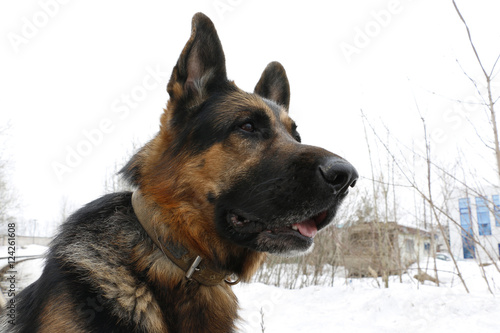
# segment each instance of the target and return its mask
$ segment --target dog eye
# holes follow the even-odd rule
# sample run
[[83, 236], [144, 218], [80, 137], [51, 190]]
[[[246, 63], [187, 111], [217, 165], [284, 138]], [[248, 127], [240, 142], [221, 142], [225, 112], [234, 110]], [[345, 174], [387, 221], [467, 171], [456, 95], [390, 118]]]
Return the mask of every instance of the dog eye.
[[254, 125], [251, 123], [244, 123], [244, 124], [239, 127], [244, 131], [249, 132], [254, 132], [255, 130]]

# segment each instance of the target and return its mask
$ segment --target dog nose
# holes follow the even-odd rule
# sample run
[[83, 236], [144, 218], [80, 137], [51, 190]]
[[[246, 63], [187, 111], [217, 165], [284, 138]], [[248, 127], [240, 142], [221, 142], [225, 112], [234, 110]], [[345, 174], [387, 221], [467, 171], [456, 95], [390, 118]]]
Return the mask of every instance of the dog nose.
[[330, 157], [324, 161], [319, 167], [320, 172], [325, 181], [333, 187], [335, 194], [347, 194], [350, 187], [354, 187], [359, 176], [357, 170], [348, 162], [344, 160], [337, 157]]

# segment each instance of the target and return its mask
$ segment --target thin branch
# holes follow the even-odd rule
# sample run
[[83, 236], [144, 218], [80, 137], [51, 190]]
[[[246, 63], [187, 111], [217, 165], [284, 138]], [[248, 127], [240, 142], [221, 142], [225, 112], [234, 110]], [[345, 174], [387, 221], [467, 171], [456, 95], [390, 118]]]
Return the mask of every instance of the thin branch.
[[364, 113], [362, 109], [360, 110], [363, 121], [363, 124], [365, 136], [365, 138], [368, 150], [370, 162], [371, 171], [372, 175], [372, 182], [373, 192], [375, 212], [375, 218], [378, 222], [378, 212], [377, 205], [378, 207], [375, 184], [374, 178], [375, 179], [373, 162], [372, 157], [370, 145], [368, 138], [368, 135], [366, 129], [365, 120], [367, 121], [366, 115]]
[[490, 72], [489, 77], [492, 77], [493, 73], [497, 63], [498, 62], [500, 58], [500, 54], [499, 54], [496, 59]]
[[474, 44], [472, 40], [470, 31], [468, 26], [466, 22], [456, 4], [455, 0], [452, 0], [454, 6], [458, 15], [463, 23], [466, 29], [468, 36], [468, 38], [474, 53], [483, 72], [485, 76], [485, 77], [489, 78], [489, 77], [485, 70], [483, 65], [477, 52]]
[[460, 63], [458, 59], [454, 59], [456, 60], [456, 62], [462, 71], [465, 76], [471, 81], [475, 88], [478, 94], [481, 98], [483, 102], [483, 105], [487, 105], [487, 103], [482, 94], [481, 91], [478, 86], [476, 81], [467, 73]]
[[361, 176], [360, 175], [360, 179], [364, 179], [369, 181], [378, 183], [382, 185], [387, 186], [406, 188], [412, 188], [412, 186], [410, 185], [399, 184], [394, 182], [386, 182], [382, 180], [373, 179], [369, 177]]
[[476, 127], [470, 119], [466, 115], [465, 119], [469, 122], [470, 125], [474, 130], [477, 136], [480, 140], [485, 146], [487, 148], [495, 152], [495, 148], [491, 146], [486, 142], [484, 140], [481, 135], [478, 131]]

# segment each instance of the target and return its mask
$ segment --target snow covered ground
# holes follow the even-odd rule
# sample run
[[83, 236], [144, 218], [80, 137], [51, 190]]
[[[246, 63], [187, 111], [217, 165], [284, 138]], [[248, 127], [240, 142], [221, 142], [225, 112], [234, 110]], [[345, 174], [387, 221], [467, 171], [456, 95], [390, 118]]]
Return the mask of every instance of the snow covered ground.
[[236, 286], [235, 291], [239, 298], [242, 309], [240, 314], [243, 320], [240, 326], [243, 332], [261, 332], [261, 308], [264, 314], [263, 321], [266, 332], [312, 332], [316, 333], [337, 332], [407, 332], [456, 332], [500, 332], [500, 300], [490, 295], [482, 293], [474, 293], [468, 294], [460, 290], [444, 287], [392, 283], [389, 289], [379, 288], [364, 279], [353, 281], [347, 285], [329, 287], [315, 286], [294, 290], [281, 289], [258, 283]]
[[[440, 286], [428, 281], [423, 284], [419, 283], [414, 277], [419, 267], [415, 263], [402, 278], [402, 284], [398, 276], [390, 276], [389, 288], [385, 289], [381, 279], [376, 280], [372, 278], [353, 279], [342, 277], [342, 269], [336, 276], [332, 284], [331, 273], [323, 279], [325, 286], [313, 286], [293, 290], [275, 287], [257, 283], [237, 285], [234, 289], [240, 300], [242, 320], [240, 326], [243, 332], [262, 332], [262, 322], [266, 332], [312, 332], [316, 333], [337, 332], [372, 332], [377, 333], [398, 332], [440, 332], [469, 332], [500, 332], [500, 274], [494, 265], [485, 266], [484, 270], [472, 261], [459, 261], [458, 266], [470, 292], [467, 293], [457, 274], [456, 269], [451, 261], [436, 260]], [[423, 270], [429, 266], [428, 273], [433, 276], [433, 261], [422, 261], [419, 268]], [[281, 279], [288, 283], [289, 278]], [[483, 276], [487, 276], [487, 284]]]
[[[416, 266], [402, 277], [403, 283], [399, 283], [399, 277], [391, 277], [388, 289], [383, 288], [383, 283], [372, 278], [354, 279], [336, 277], [332, 286], [331, 279], [325, 279], [325, 286], [313, 286], [292, 290], [258, 283], [240, 284], [234, 287], [241, 305], [239, 328], [246, 333], [261, 333], [263, 324], [265, 333], [298, 332], [316, 333], [337, 332], [381, 332], [385, 333], [436, 332], [470, 333], [481, 332], [500, 332], [500, 274], [493, 265], [484, 267], [484, 272], [488, 280], [488, 285], [483, 276], [483, 271], [475, 262], [459, 261], [459, 267], [471, 293], [466, 292], [455, 271], [451, 261], [438, 261], [440, 288], [431, 282], [420, 283], [412, 277], [418, 271]], [[43, 260], [39, 259], [20, 263], [16, 266], [23, 285], [37, 278], [41, 271]], [[45, 247], [32, 245], [17, 251], [17, 256], [43, 253]], [[0, 253], [6, 253], [7, 249], [0, 246]]]

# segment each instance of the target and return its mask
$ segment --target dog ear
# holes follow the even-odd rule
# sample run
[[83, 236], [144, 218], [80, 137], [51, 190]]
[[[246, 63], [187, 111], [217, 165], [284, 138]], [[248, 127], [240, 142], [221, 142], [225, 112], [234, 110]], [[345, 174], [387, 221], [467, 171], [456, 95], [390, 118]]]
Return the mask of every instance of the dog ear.
[[290, 95], [290, 91], [289, 82], [284, 67], [278, 62], [272, 62], [267, 65], [262, 75], [253, 92], [263, 97], [272, 100], [285, 107], [286, 111], [289, 109]]
[[194, 98], [202, 101], [204, 95], [214, 89], [219, 85], [227, 82], [225, 59], [222, 46], [213, 23], [207, 16], [202, 13], [198, 13], [193, 16], [192, 23], [192, 31], [191, 36], [184, 48], [172, 73], [167, 89], [171, 99], [176, 100], [182, 99], [188, 101]]

